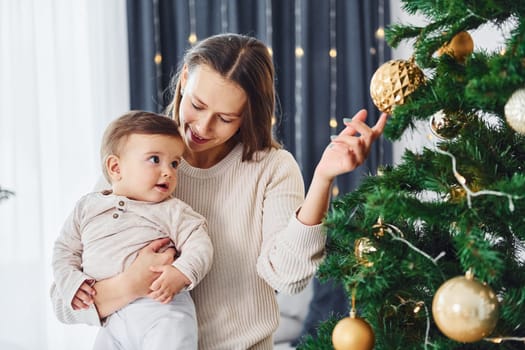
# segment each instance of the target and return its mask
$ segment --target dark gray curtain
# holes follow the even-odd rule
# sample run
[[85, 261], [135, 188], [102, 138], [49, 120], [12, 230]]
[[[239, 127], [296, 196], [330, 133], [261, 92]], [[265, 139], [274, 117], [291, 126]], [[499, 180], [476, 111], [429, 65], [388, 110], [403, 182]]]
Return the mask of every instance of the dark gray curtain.
[[[235, 32], [255, 36], [267, 43], [272, 49], [277, 76], [276, 85], [279, 100], [278, 104], [276, 134], [285, 147], [295, 155], [302, 169], [306, 186], [310, 181], [316, 164], [329, 141], [330, 135], [342, 130], [342, 117], [351, 116], [361, 108], [369, 110], [368, 124], [372, 125], [380, 115], [369, 98], [369, 84], [371, 77], [379, 65], [390, 58], [390, 54], [383, 40], [376, 37], [376, 29], [389, 24], [389, 0], [333, 0], [127, 0], [128, 15], [131, 98], [131, 108], [160, 111], [167, 105], [169, 97], [166, 88], [186, 49], [191, 45], [188, 39], [193, 32], [198, 39], [221, 32]], [[336, 184], [341, 194], [351, 191], [358, 183], [363, 174], [374, 174], [378, 165], [391, 164], [391, 145], [388, 141], [382, 140], [375, 144], [366, 164], [350, 174], [338, 177]], [[330, 117], [335, 117], [339, 123], [337, 127], [330, 126]], [[335, 58], [328, 54], [332, 47], [338, 52]], [[304, 56], [297, 56], [296, 47], [301, 47]]]

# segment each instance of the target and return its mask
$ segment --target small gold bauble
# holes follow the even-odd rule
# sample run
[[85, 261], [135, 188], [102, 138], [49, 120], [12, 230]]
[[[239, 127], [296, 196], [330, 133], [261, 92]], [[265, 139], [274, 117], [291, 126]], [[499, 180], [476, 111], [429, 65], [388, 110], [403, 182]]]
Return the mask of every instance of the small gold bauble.
[[448, 119], [446, 114], [442, 111], [439, 111], [432, 115], [430, 122], [430, 127], [432, 134], [438, 138], [438, 139], [445, 140], [451, 138], [446, 135], [447, 134], [443, 131], [446, 130], [450, 123], [450, 120]]
[[371, 227], [374, 228], [374, 235], [377, 237], [375, 238], [380, 238], [384, 236], [385, 230], [385, 225], [384, 225], [382, 217], [379, 217], [376, 224], [375, 224]]
[[465, 58], [472, 53], [474, 48], [474, 44], [472, 38], [468, 32], [462, 31], [457, 34], [452, 38], [450, 42], [444, 45], [438, 50], [437, 55], [447, 54], [455, 58], [459, 62], [463, 62], [467, 59]]
[[439, 329], [448, 337], [459, 342], [476, 342], [488, 336], [494, 329], [497, 323], [499, 315], [499, 303], [496, 295], [490, 287], [474, 279], [471, 273], [467, 272], [466, 276], [459, 276], [446, 281], [437, 291], [433, 299], [432, 311], [434, 320]]
[[355, 240], [354, 245], [354, 252], [358, 262], [363, 265], [369, 267], [373, 266], [373, 263], [369, 261], [365, 256], [378, 250], [373, 246], [372, 241], [366, 237], [362, 237]]
[[505, 105], [504, 110], [506, 119], [508, 124], [517, 132], [521, 134], [525, 134], [525, 89], [522, 88], [516, 91], [512, 94], [510, 98]]
[[361, 318], [355, 316], [355, 313], [351, 313], [350, 317], [346, 317], [340, 320], [336, 325], [332, 333], [332, 343], [335, 350], [370, 350], [374, 347], [375, 337], [374, 332], [369, 324]]
[[370, 84], [370, 91], [371, 97], [374, 103], [380, 111], [390, 114], [395, 106], [403, 104], [407, 96], [417, 89], [424, 81], [424, 74], [420, 68], [416, 65], [413, 59], [409, 60], [391, 60], [383, 64], [377, 69], [372, 78]]
[[452, 185], [450, 188], [448, 195], [448, 200], [453, 203], [457, 203], [462, 201], [465, 200], [467, 193], [465, 189], [462, 186], [458, 185]]

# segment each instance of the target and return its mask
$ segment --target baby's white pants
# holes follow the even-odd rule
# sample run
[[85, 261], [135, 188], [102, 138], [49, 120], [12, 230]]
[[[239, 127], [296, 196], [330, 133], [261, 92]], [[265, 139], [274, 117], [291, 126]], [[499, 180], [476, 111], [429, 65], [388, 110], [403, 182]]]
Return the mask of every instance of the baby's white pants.
[[142, 350], [197, 349], [198, 339], [198, 329], [194, 303], [188, 292], [181, 292], [175, 296], [169, 304], [163, 304], [149, 298], [142, 298], [137, 300], [111, 315], [104, 327], [99, 330], [93, 349], [98, 350]]

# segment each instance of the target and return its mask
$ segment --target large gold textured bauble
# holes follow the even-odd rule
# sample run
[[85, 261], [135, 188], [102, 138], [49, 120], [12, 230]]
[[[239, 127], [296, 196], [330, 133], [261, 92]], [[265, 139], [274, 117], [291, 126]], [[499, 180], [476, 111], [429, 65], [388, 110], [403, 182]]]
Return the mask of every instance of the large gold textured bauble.
[[457, 34], [452, 38], [450, 42], [446, 44], [438, 50], [438, 55], [447, 54], [455, 58], [459, 62], [463, 62], [467, 59], [465, 58], [472, 53], [474, 48], [474, 44], [472, 38], [468, 32], [462, 31]]
[[499, 303], [496, 295], [490, 287], [475, 280], [471, 274], [467, 273], [466, 276], [459, 276], [446, 281], [437, 291], [433, 299], [432, 311], [434, 320], [441, 331], [448, 337], [459, 342], [476, 342], [490, 335], [497, 323], [499, 316]]
[[424, 81], [424, 74], [420, 68], [416, 65], [413, 59], [409, 60], [391, 60], [381, 65], [376, 71], [371, 79], [370, 88], [371, 97], [374, 103], [380, 111], [390, 114], [396, 105], [402, 105], [405, 101], [406, 97], [418, 88]]
[[372, 350], [375, 342], [375, 335], [370, 325], [364, 319], [355, 316], [355, 313], [351, 313], [350, 316], [342, 319], [337, 323], [332, 333], [332, 343], [335, 350]]
[[517, 132], [521, 134], [525, 134], [525, 89], [519, 89], [512, 94], [510, 98], [505, 105], [504, 110], [506, 119], [508, 124]]

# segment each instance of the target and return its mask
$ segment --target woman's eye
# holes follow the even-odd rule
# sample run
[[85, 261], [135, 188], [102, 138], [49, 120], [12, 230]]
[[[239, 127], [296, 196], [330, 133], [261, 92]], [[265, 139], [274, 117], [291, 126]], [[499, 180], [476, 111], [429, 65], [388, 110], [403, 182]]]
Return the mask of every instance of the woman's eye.
[[219, 118], [222, 122], [227, 123], [231, 123], [232, 121], [233, 120], [226, 119], [223, 117], [219, 116]]
[[155, 156], [152, 156], [147, 160], [153, 163], [158, 164], [160, 162], [160, 158], [158, 156], [154, 155]]
[[179, 163], [178, 161], [173, 161], [171, 164], [171, 166], [175, 169], [178, 167]]
[[191, 103], [193, 108], [196, 110], [202, 110], [203, 108], [199, 106], [195, 105], [193, 102]]

